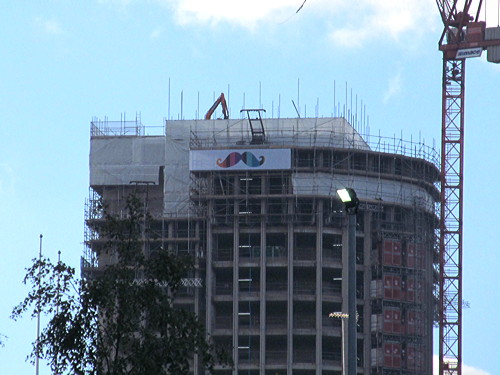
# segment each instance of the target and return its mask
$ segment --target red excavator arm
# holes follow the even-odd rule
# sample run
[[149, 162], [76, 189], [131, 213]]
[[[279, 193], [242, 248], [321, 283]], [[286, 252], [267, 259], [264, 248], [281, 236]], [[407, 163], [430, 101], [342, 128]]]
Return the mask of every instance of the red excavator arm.
[[221, 104], [223, 113], [224, 119], [228, 119], [229, 118], [229, 114], [227, 104], [223, 93], [221, 93], [219, 97], [214, 103], [210, 109], [207, 112], [205, 116], [205, 120], [209, 120], [214, 112], [218, 105]]

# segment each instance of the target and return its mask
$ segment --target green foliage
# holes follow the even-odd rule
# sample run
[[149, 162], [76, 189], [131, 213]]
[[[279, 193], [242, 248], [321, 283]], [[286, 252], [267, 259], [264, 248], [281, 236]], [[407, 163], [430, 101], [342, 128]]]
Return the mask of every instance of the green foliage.
[[0, 347], [4, 347], [5, 345], [5, 341], [7, 338], [8, 337], [0, 333]]
[[165, 249], [149, 256], [142, 248], [147, 239], [146, 224], [149, 216], [143, 211], [141, 202], [132, 195], [127, 202], [125, 219], [106, 214], [99, 226], [100, 237], [106, 240], [98, 255], [102, 259], [114, 259], [109, 264], [97, 268], [81, 279], [76, 278], [74, 269], [61, 262], [53, 263], [47, 258], [35, 259], [27, 272], [24, 282], [33, 286], [27, 297], [13, 310], [12, 317], [16, 319], [30, 310], [32, 316], [42, 313], [51, 317], [35, 345], [31, 355], [32, 361], [37, 357], [47, 359], [54, 373], [119, 375], [126, 374], [188, 374], [190, 361], [195, 353], [201, 358], [206, 369], [211, 373], [215, 364], [221, 361], [228, 363], [223, 353], [217, 352], [212, 344], [206, 341], [203, 327], [194, 313], [176, 309], [173, 305], [173, 297], [187, 271], [193, 267], [192, 259], [175, 256]]

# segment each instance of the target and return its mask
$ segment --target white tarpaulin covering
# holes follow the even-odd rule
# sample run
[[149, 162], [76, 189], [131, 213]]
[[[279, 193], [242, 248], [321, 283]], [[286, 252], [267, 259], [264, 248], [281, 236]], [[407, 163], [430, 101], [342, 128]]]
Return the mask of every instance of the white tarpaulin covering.
[[164, 191], [164, 211], [167, 213], [186, 213], [189, 203], [190, 182], [189, 161], [189, 155], [188, 140], [178, 138], [173, 140], [171, 136], [167, 136], [165, 142], [165, 168]]
[[[218, 120], [198, 120], [166, 121], [166, 136], [111, 136], [95, 137], [91, 138], [90, 161], [90, 185], [128, 185], [134, 181], [164, 183], [164, 213], [169, 214], [186, 214], [189, 206], [190, 170], [208, 170], [255, 169], [244, 162], [262, 165], [272, 160], [277, 163], [266, 164], [266, 169], [289, 169], [291, 165], [291, 147], [320, 147], [370, 149], [368, 145], [346, 120], [341, 118], [311, 118], [305, 119], [296, 118], [292, 119], [264, 119], [265, 141], [261, 144], [251, 144], [252, 136], [247, 119]], [[431, 196], [423, 189], [410, 184], [360, 176], [354, 177], [339, 176], [323, 173], [302, 173], [292, 175], [294, 193], [298, 195], [334, 195], [338, 187], [353, 187], [362, 199], [375, 199], [407, 205], [418, 204], [432, 211], [434, 202]], [[207, 155], [223, 164], [226, 159], [232, 152], [241, 154], [231, 161], [242, 158], [232, 165], [229, 158], [226, 168], [212, 169], [213, 163], [208, 165], [204, 159]], [[164, 180], [159, 182], [160, 168], [164, 166]], [[255, 159], [246, 154], [244, 161], [241, 153], [251, 152]]]
[[[293, 118], [291, 119], [263, 119], [263, 124], [265, 131], [265, 144], [284, 147], [297, 146], [311, 147], [318, 146], [342, 148], [353, 148], [369, 150], [369, 146], [352, 126], [344, 118]], [[230, 147], [237, 145], [251, 145], [252, 136], [248, 119], [234, 120], [225, 120], [179, 121], [170, 123], [177, 133], [180, 129], [191, 131], [193, 143], [197, 148]], [[169, 127], [167, 123], [167, 134], [169, 134]], [[179, 123], [184, 124], [179, 127]]]
[[358, 197], [363, 200], [378, 200], [388, 203], [393, 203], [411, 206], [416, 205], [433, 213], [434, 211], [434, 200], [430, 194], [423, 188], [407, 183], [385, 179], [383, 180], [373, 177], [334, 175], [322, 173], [301, 173], [292, 175], [293, 193], [298, 196], [303, 195], [312, 195], [335, 196], [337, 189], [341, 189], [346, 187], [350, 187], [354, 189]]
[[164, 137], [100, 137], [91, 139], [90, 158], [90, 186], [103, 185], [127, 185], [134, 181], [149, 181], [159, 184], [159, 169], [164, 163], [165, 152], [164, 151]]

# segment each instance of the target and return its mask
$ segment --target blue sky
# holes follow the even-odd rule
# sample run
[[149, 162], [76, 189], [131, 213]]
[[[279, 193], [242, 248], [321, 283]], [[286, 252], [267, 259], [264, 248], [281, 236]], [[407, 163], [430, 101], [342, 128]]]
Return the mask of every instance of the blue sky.
[[[88, 191], [89, 123], [94, 116], [118, 121], [124, 113], [131, 119], [140, 111], [144, 125], [161, 126], [164, 117], [192, 119], [204, 114], [221, 91], [227, 95], [232, 116], [239, 117], [239, 108], [261, 106], [276, 117], [279, 103], [280, 117], [295, 116], [292, 100], [298, 105], [302, 116], [330, 116], [338, 111], [334, 102], [344, 105], [345, 87], [366, 109], [371, 134], [418, 139], [440, 147], [442, 57], [436, 46], [442, 29], [434, 0], [360, 0], [355, 3], [343, 0], [307, 0], [300, 12], [296, 13], [303, 0], [91, 0], [85, 1], [49, 0], [41, 2], [3, 1], [0, 16], [0, 56], [0, 225], [2, 259], [0, 263], [0, 333], [9, 336], [0, 352], [0, 374], [31, 374], [35, 368], [24, 360], [35, 337], [35, 320], [27, 318], [15, 323], [9, 319], [11, 308], [23, 298], [27, 290], [21, 283], [25, 269], [38, 251], [39, 233], [44, 234], [44, 252], [55, 259], [60, 249], [63, 260], [78, 268], [83, 246], [83, 210]], [[496, 195], [500, 187], [499, 126], [500, 118], [500, 66], [487, 63], [484, 57], [467, 61], [464, 232], [464, 299], [471, 303], [463, 316], [464, 375], [492, 375], [500, 373], [500, 276], [500, 228], [497, 218], [500, 207]], [[488, 8], [488, 26], [498, 26], [498, 3]], [[50, 374], [45, 365], [39, 373]]]

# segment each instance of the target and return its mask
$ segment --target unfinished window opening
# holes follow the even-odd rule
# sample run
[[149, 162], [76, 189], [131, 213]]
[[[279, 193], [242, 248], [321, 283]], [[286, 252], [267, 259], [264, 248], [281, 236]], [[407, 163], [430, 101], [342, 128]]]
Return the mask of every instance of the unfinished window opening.
[[238, 278], [239, 292], [242, 293], [258, 293], [260, 290], [260, 272], [259, 268], [253, 267], [241, 267], [239, 270], [239, 280]]
[[315, 221], [315, 201], [312, 199], [296, 199], [295, 204], [295, 211], [296, 221], [301, 224], [312, 225]]
[[256, 176], [251, 174], [247, 174], [237, 177], [239, 180], [239, 193], [246, 195], [250, 194], [253, 195], [262, 193], [262, 179], [260, 176]]
[[332, 168], [335, 169], [347, 169], [348, 158], [348, 154], [344, 152], [332, 152]]
[[323, 234], [323, 255], [324, 259], [332, 260], [333, 261], [341, 262], [342, 258], [342, 235], [327, 234]]
[[257, 301], [243, 301], [239, 302], [238, 319], [238, 323], [240, 328], [245, 328], [249, 329], [254, 328], [259, 328], [260, 324], [260, 303]]
[[401, 207], [398, 206], [394, 207], [394, 221], [398, 223], [402, 223], [404, 220], [406, 216], [404, 211], [406, 211]]
[[[274, 335], [270, 336], [266, 336], [266, 364], [278, 364], [286, 362], [287, 354], [287, 343], [286, 336], [279, 336]], [[282, 317], [286, 317], [286, 313], [285, 315], [279, 317], [279, 320], [284, 321], [286, 328], [286, 320]], [[268, 373], [272, 375], [280, 374], [280, 371], [273, 371]], [[266, 318], [266, 324], [269, 325], [269, 319]], [[268, 374], [266, 371], [266, 375]]]
[[245, 200], [239, 203], [239, 215], [260, 215], [261, 213], [261, 201], [259, 200]]
[[287, 233], [268, 233], [266, 239], [266, 258], [286, 258], [288, 253], [288, 248]]
[[289, 190], [289, 176], [281, 175], [277, 176], [270, 176], [269, 179], [269, 194], [288, 194]]
[[293, 255], [295, 260], [311, 260], [311, 261], [316, 259], [316, 233], [294, 233], [294, 251]]
[[288, 282], [287, 271], [285, 268], [271, 267], [266, 268], [266, 291], [271, 294], [273, 293], [277, 294], [282, 293], [287, 291], [288, 287]]
[[215, 234], [213, 237], [213, 257], [215, 261], [233, 261], [233, 244], [234, 242], [232, 233], [222, 233], [220, 234]]
[[178, 243], [173, 245], [175, 250], [175, 253], [179, 256], [191, 256], [195, 253], [196, 245], [194, 242], [180, 242]]
[[324, 151], [322, 157], [322, 165], [321, 165], [323, 168], [330, 169], [333, 167], [333, 160], [332, 153], [327, 151]]
[[[260, 356], [260, 336], [242, 335], [238, 335], [238, 359], [240, 364], [247, 363], [258, 363]], [[249, 374], [248, 370], [243, 371], [239, 371], [238, 374], [247, 375]], [[251, 372], [251, 375], [257, 375], [259, 371], [254, 371], [256, 372]]]
[[234, 187], [233, 178], [232, 176], [228, 176], [218, 175], [219, 176], [215, 176], [213, 181], [214, 193], [216, 195], [233, 195], [234, 193]]
[[310, 150], [295, 150], [295, 154], [296, 158], [295, 163], [296, 167], [301, 168], [314, 168], [315, 164], [315, 152]]
[[354, 154], [352, 158], [352, 168], [355, 170], [366, 171], [367, 169], [367, 155], [365, 154]]
[[[323, 281], [323, 294], [326, 296], [336, 296], [340, 295], [341, 291], [342, 281], [342, 272], [341, 268], [324, 268], [322, 277]], [[335, 311], [340, 311], [339, 309]]]
[[267, 223], [274, 224], [286, 224], [286, 216], [288, 209], [288, 203], [287, 199], [283, 198], [270, 198], [267, 202], [267, 210], [266, 219]]
[[403, 164], [401, 158], [394, 158], [394, 173], [397, 175], [402, 175], [403, 173]]
[[[332, 365], [341, 366], [342, 362], [342, 344], [341, 337], [323, 336], [322, 345], [322, 356], [324, 363], [328, 365]], [[328, 318], [331, 320], [338, 320], [338, 324], [341, 324], [341, 319]], [[333, 374], [337, 375], [337, 373], [331, 373]]]
[[[293, 335], [293, 363], [305, 363], [314, 364], [316, 359], [315, 356], [315, 336]], [[304, 371], [304, 375], [310, 372]], [[314, 372], [309, 373], [312, 375]]]
[[309, 297], [314, 297], [316, 293], [316, 270], [311, 267], [303, 267], [297, 266], [293, 268], [294, 275], [294, 279], [293, 286], [294, 290], [294, 295], [301, 295]]
[[177, 238], [191, 238], [195, 236], [195, 222], [189, 221], [178, 221], [174, 222], [174, 237]]
[[214, 218], [217, 225], [224, 225], [231, 226], [233, 223], [234, 210], [233, 201], [226, 199], [218, 199], [214, 201]]
[[241, 233], [239, 240], [239, 247], [238, 249], [240, 258], [253, 258], [258, 259], [260, 256], [260, 233]]
[[380, 173], [380, 155], [375, 155], [377, 156], [372, 156], [369, 164], [371, 172]]
[[215, 317], [214, 321], [216, 329], [231, 329], [233, 320], [233, 311], [231, 302], [219, 302], [214, 305], [214, 313]]
[[215, 295], [232, 295], [233, 289], [233, 272], [231, 268], [219, 268], [215, 270]]
[[385, 174], [392, 174], [393, 172], [393, 167], [394, 161], [393, 163], [393, 158], [387, 157], [381, 157], [380, 160], [380, 173]]
[[357, 273], [356, 271], [356, 295], [358, 299], [360, 299], [364, 298], [364, 274], [362, 271], [358, 271]]
[[293, 311], [294, 319], [293, 317], [294, 324], [294, 328], [299, 329], [315, 329], [316, 325], [315, 301], [294, 301], [293, 306]]
[[356, 237], [356, 263], [359, 264], [364, 264], [364, 238], [362, 237]]

